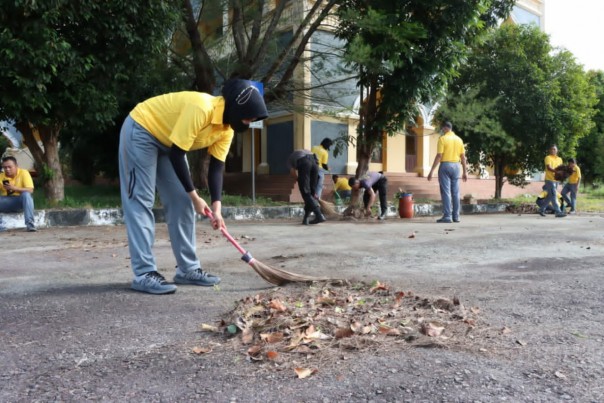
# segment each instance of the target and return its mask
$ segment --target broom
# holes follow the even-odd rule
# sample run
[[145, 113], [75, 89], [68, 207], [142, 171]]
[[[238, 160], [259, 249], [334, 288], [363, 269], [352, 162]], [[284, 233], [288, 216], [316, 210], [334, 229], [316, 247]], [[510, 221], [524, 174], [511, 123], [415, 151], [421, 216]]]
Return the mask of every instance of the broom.
[[[242, 248], [239, 244], [228, 232], [225, 227], [221, 227], [221, 232], [228, 240], [242, 255], [241, 259], [250, 265], [263, 279], [272, 284], [277, 285], [283, 285], [292, 282], [330, 281], [329, 278], [306, 276], [293, 273], [266, 265], [252, 257], [250, 253]], [[214, 217], [210, 210], [205, 210], [205, 215], [211, 219]]]
[[318, 199], [321, 211], [323, 214], [329, 217], [334, 217], [339, 216], [339, 213], [336, 211], [335, 206], [333, 203], [320, 199]]

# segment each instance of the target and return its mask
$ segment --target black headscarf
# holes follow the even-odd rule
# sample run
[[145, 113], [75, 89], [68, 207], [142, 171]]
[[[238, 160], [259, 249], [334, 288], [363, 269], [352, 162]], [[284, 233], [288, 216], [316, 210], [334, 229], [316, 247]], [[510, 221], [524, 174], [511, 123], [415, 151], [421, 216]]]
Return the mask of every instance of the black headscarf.
[[250, 81], [241, 79], [234, 78], [226, 81], [222, 89], [222, 94], [225, 99], [225, 109], [222, 123], [229, 124], [235, 132], [241, 132], [247, 130], [249, 126], [242, 123], [242, 119], [252, 119], [256, 121], [262, 120], [266, 118], [268, 114], [263, 98], [256, 87], [254, 87]]

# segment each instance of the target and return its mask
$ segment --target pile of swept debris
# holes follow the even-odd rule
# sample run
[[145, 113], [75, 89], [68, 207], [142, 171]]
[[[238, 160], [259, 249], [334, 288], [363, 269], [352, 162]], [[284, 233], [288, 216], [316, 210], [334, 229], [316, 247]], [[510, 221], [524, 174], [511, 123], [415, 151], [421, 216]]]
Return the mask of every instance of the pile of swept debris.
[[[393, 290], [387, 285], [376, 281], [372, 284], [341, 282], [316, 283], [305, 288], [279, 288], [240, 300], [232, 311], [225, 315], [217, 326], [206, 324], [201, 325], [202, 331], [214, 332], [237, 351], [246, 355], [249, 362], [269, 362], [283, 368], [292, 367], [300, 377], [311, 375], [315, 369], [299, 367], [303, 365], [312, 367], [313, 359], [327, 360], [325, 355], [340, 356], [341, 352], [377, 348], [382, 349], [385, 345], [393, 343], [405, 346], [436, 347], [447, 347], [457, 344], [465, 344], [472, 339], [478, 325], [480, 309], [473, 307], [466, 309], [457, 297], [432, 299], [416, 296], [413, 292]], [[212, 350], [196, 347], [193, 351], [201, 355]], [[222, 339], [219, 345], [226, 345]]]

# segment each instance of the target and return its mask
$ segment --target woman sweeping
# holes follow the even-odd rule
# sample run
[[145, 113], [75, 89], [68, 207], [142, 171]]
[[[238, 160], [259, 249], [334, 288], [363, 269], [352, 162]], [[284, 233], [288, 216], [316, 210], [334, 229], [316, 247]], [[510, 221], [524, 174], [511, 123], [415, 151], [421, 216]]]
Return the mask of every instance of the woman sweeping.
[[[119, 159], [119, 168], [122, 204], [134, 277], [130, 288], [139, 291], [154, 294], [166, 294], [175, 292], [178, 284], [212, 286], [220, 282], [220, 278], [203, 271], [195, 250], [195, 213], [202, 214], [210, 207], [212, 212], [212, 225], [215, 230], [225, 227], [221, 212], [221, 200], [224, 164], [235, 131], [239, 132], [247, 130], [250, 122], [265, 119], [268, 114], [263, 98], [249, 80], [231, 79], [224, 83], [221, 97], [199, 92], [178, 92], [157, 96], [138, 104], [124, 121], [120, 134]], [[155, 222], [152, 210], [156, 188], [163, 206], [173, 252], [177, 265], [174, 284], [169, 284], [158, 271], [152, 249], [155, 236]], [[185, 152], [206, 148], [210, 156], [208, 179], [211, 202], [211, 208], [196, 192], [187, 165]]]

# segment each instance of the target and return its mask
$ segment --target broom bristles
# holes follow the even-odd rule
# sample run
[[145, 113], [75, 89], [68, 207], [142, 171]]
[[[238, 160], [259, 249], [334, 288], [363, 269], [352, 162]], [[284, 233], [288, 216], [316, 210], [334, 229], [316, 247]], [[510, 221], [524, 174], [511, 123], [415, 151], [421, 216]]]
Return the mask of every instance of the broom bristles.
[[328, 281], [333, 279], [318, 277], [301, 275], [269, 266], [253, 258], [249, 263], [252, 268], [264, 279], [268, 282], [275, 285], [283, 285], [292, 282], [301, 282], [324, 281]]
[[339, 216], [339, 213], [336, 211], [335, 206], [333, 203], [320, 199], [318, 199], [318, 200], [322, 213], [327, 216], [332, 217]]

